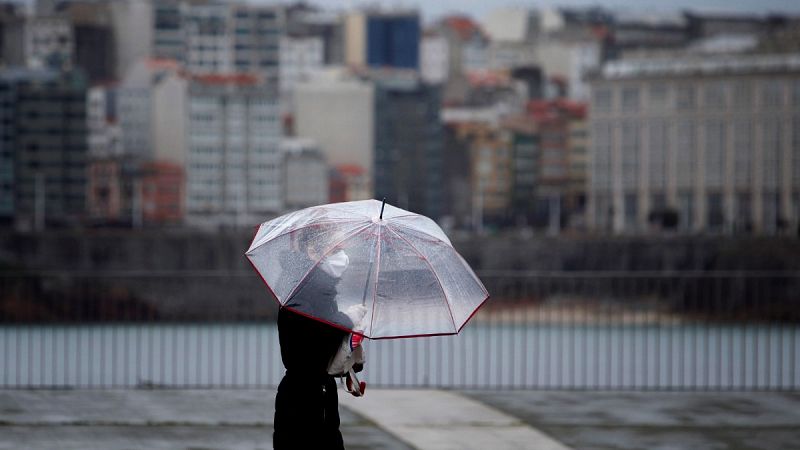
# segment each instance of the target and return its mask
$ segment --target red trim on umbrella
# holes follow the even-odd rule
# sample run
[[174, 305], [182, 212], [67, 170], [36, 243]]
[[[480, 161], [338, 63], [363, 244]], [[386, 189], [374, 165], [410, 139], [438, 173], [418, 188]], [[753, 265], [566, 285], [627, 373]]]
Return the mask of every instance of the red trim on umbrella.
[[489, 300], [490, 296], [487, 294], [486, 298], [480, 303], [461, 326], [456, 333], [460, 333], [460, 332], [463, 328], [472, 318], [487, 301]]

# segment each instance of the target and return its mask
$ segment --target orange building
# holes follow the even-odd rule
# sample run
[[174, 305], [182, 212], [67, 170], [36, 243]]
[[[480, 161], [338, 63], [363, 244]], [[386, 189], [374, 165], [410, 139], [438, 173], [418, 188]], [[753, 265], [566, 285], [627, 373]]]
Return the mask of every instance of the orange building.
[[145, 224], [154, 225], [174, 225], [182, 223], [185, 215], [184, 193], [185, 179], [183, 168], [176, 164], [165, 162], [154, 161], [143, 163], [141, 167], [142, 209], [142, 219]]

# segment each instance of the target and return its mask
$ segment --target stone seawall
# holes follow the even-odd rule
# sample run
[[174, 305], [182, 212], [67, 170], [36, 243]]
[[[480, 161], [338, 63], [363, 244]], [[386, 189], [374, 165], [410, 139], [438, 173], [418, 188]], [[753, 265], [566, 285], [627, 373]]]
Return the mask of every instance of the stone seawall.
[[[272, 319], [276, 312], [276, 305], [246, 261], [244, 253], [252, 237], [250, 233], [142, 232], [115, 230], [92, 230], [85, 232], [60, 231], [37, 234], [0, 233], [0, 321], [215, 320]], [[506, 277], [506, 272], [525, 271], [549, 272], [576, 271], [692, 271], [800, 271], [800, 240], [784, 238], [660, 237], [585, 237], [548, 238], [491, 237], [479, 239], [454, 239], [453, 244], [480, 275], [496, 300], [523, 300], [531, 298], [517, 293], [534, 291], [538, 287], [517, 277]], [[758, 288], [749, 287], [720, 289], [730, 305], [734, 300], [748, 308], [766, 298], [787, 306], [788, 293], [796, 291], [797, 277], [787, 280], [759, 280]], [[702, 292], [706, 285], [683, 285], [668, 300], [682, 311], [704, 299], [686, 292]], [[620, 297], [609, 289], [591, 288], [593, 292], [610, 297]]]

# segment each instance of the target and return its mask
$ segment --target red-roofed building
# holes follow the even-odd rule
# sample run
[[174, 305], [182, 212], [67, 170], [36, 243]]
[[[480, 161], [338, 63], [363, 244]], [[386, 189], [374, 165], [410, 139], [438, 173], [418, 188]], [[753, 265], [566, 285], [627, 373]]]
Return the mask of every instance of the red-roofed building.
[[359, 200], [367, 199], [371, 198], [371, 191], [369, 175], [366, 169], [361, 166], [352, 164], [339, 165], [332, 169], [332, 174], [330, 180], [330, 202], [337, 202]]

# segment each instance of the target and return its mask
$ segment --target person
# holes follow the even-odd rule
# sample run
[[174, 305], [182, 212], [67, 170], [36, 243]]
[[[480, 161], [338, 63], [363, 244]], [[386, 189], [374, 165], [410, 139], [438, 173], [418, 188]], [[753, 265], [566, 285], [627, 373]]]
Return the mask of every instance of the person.
[[[349, 334], [345, 329], [353, 326], [348, 316], [338, 311], [335, 299], [337, 294], [336, 286], [347, 265], [347, 256], [340, 250], [323, 259], [316, 270], [310, 271], [308, 279], [298, 287], [278, 313], [278, 328], [281, 356], [286, 372], [278, 388], [275, 403], [273, 445], [274, 449], [344, 449], [344, 444], [340, 429], [337, 387], [333, 376], [327, 373], [329, 364]], [[320, 317], [328, 317], [341, 328], [308, 317], [304, 314]], [[312, 250], [307, 249], [312, 262], [317, 257]]]

